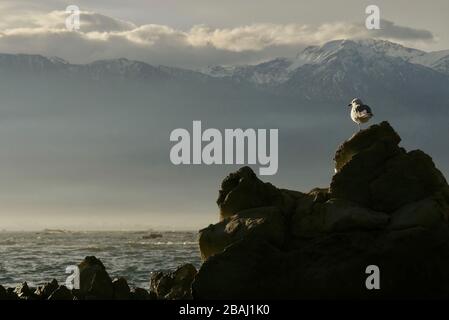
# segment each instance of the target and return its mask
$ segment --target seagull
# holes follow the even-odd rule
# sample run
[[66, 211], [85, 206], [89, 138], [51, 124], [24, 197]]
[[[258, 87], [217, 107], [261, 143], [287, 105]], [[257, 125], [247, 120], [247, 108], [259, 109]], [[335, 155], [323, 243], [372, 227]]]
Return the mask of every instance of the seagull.
[[359, 130], [360, 132], [361, 128], [360, 124], [368, 122], [373, 116], [373, 114], [370, 107], [369, 106], [364, 104], [361, 99], [357, 98], [354, 98], [348, 106], [352, 107], [350, 115], [352, 120], [358, 124]]

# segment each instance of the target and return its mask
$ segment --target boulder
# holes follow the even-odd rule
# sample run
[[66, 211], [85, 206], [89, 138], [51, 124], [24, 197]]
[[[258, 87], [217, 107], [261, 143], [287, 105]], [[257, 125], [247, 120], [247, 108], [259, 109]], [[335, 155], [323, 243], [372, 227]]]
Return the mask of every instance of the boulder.
[[431, 228], [440, 226], [447, 222], [447, 216], [449, 211], [442, 206], [439, 202], [432, 198], [428, 198], [423, 200], [405, 205], [396, 211], [391, 216], [391, 220], [389, 228], [394, 229], [403, 229], [419, 227]]
[[291, 226], [293, 236], [300, 237], [311, 237], [316, 236], [322, 233], [341, 232], [345, 232], [353, 230], [370, 230], [379, 229], [386, 226], [389, 220], [389, 216], [384, 213], [371, 210], [345, 200], [339, 199], [331, 199], [323, 204], [316, 204], [313, 209], [309, 213], [301, 212], [293, 216]]
[[14, 292], [20, 299], [31, 300], [37, 299], [36, 295], [34, 293], [34, 289], [30, 288], [27, 283], [28, 282], [24, 282], [21, 284], [17, 285], [15, 289], [14, 288]]
[[103, 264], [100, 260], [93, 256], [88, 256], [78, 265], [80, 274], [80, 295], [84, 296], [87, 299], [96, 299], [105, 300], [112, 299], [114, 291], [113, 288], [112, 281], [105, 268]]
[[[400, 138], [386, 121], [358, 133], [341, 145], [335, 156], [336, 173], [333, 177], [329, 188], [316, 188], [308, 193], [279, 189], [258, 179], [248, 167], [230, 175], [223, 181], [218, 202], [221, 212], [221, 221], [200, 231], [200, 249], [204, 260], [192, 284], [192, 295], [194, 299], [364, 299], [449, 298], [449, 228], [448, 224], [449, 206], [449, 187], [444, 177], [427, 154], [419, 150], [408, 152], [399, 146]], [[368, 290], [365, 285], [367, 277], [366, 268], [373, 264], [380, 268], [380, 290]], [[172, 285], [169, 277], [158, 285], [165, 298]]]
[[369, 152], [374, 149], [378, 152], [383, 151], [380, 158], [387, 158], [390, 156], [395, 154], [398, 150], [398, 145], [401, 139], [388, 122], [385, 121], [379, 124], [373, 125], [368, 129], [360, 131], [352, 136], [349, 140], [345, 141], [338, 149], [334, 157], [335, 167], [336, 172], [338, 172], [356, 155], [363, 152]]
[[149, 292], [146, 290], [142, 288], [136, 287], [138, 288], [134, 288], [131, 292], [131, 300], [156, 300], [157, 297], [156, 296], [154, 292]]
[[158, 299], [181, 300], [191, 299], [191, 285], [195, 276], [196, 276], [197, 272], [196, 268], [191, 264], [183, 264], [174, 271], [165, 273], [163, 272], [156, 272], [152, 274], [150, 281], [150, 291], [155, 293]]
[[117, 278], [112, 281], [113, 291], [113, 299], [118, 300], [127, 300], [131, 298], [130, 288], [125, 278], [121, 277]]
[[203, 260], [214, 254], [223, 251], [229, 245], [243, 238], [248, 237], [262, 238], [278, 246], [283, 244], [285, 232], [285, 225], [284, 218], [277, 207], [258, 207], [260, 208], [249, 209], [241, 211], [230, 217], [224, 219], [215, 225], [211, 225], [204, 229], [200, 230], [199, 243], [201, 254]]
[[61, 284], [48, 298], [48, 300], [73, 300], [74, 298], [74, 297], [71, 291], [66, 286], [62, 285]]
[[243, 167], [236, 172], [229, 174], [222, 182], [217, 203], [220, 209], [220, 216], [222, 220], [239, 212], [248, 209], [261, 207], [274, 206], [278, 207], [285, 214], [289, 213], [294, 207], [294, 200], [288, 192], [284, 192], [269, 183], [265, 183], [258, 179], [255, 173], [248, 167]]
[[42, 300], [48, 299], [49, 296], [59, 287], [58, 283], [56, 279], [51, 279], [53, 280], [37, 287], [35, 294], [39, 299], [44, 299]]
[[376, 209], [391, 212], [406, 204], [418, 201], [444, 190], [447, 186], [446, 180], [439, 170], [435, 166], [431, 157], [419, 150], [415, 150], [395, 157], [386, 162], [383, 172], [377, 177], [370, 182], [369, 187], [371, 195], [371, 201], [370, 206]]
[[387, 122], [383, 122], [379, 125], [375, 125], [354, 135], [351, 139], [342, 144], [336, 152], [335, 159], [337, 173], [333, 176], [330, 188], [331, 197], [345, 199], [378, 211], [390, 213], [408, 203], [418, 201], [435, 194], [440, 193], [448, 194], [448, 187], [445, 178], [435, 166], [431, 158], [423, 152], [419, 150], [408, 152], [398, 146], [400, 138]]

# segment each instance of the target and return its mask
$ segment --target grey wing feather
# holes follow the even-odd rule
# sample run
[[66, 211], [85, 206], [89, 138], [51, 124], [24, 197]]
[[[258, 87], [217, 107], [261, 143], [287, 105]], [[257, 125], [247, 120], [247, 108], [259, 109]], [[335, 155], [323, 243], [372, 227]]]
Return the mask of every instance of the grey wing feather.
[[371, 108], [367, 105], [358, 105], [356, 108], [356, 112], [360, 113], [365, 112], [369, 114], [372, 114]]

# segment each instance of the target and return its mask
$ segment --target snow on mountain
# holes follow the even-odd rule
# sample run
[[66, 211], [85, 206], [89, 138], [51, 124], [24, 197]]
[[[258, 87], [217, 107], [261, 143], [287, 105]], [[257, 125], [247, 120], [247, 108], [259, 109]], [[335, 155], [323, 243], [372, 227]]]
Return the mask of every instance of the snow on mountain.
[[310, 46], [301, 51], [294, 59], [279, 58], [255, 65], [233, 66], [218, 66], [210, 67], [202, 72], [215, 77], [236, 79], [239, 81], [245, 81], [257, 84], [280, 84], [289, 80], [294, 73], [300, 68], [308, 64], [320, 64], [333, 59], [350, 59], [360, 56], [373, 59], [399, 58], [405, 61], [425, 66], [449, 74], [449, 51], [435, 52], [428, 53], [424, 51], [403, 46], [399, 44], [384, 40], [368, 39], [363, 39], [359, 40], [336, 40], [328, 42], [320, 46]]

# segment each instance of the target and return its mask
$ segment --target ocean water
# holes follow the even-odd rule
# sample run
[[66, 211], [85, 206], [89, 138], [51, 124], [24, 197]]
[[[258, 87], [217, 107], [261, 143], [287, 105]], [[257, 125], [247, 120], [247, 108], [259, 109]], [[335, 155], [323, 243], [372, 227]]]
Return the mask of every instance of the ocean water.
[[68, 275], [64, 273], [67, 266], [79, 264], [85, 256], [94, 255], [102, 261], [111, 278], [122, 276], [126, 278], [131, 287], [140, 287], [148, 289], [151, 272], [171, 270], [184, 263], [192, 263], [198, 268], [201, 262], [196, 232], [99, 232], [42, 231], [44, 232], [0, 232], [0, 284], [4, 286], [15, 286], [25, 280], [32, 287], [55, 278], [62, 284]]

